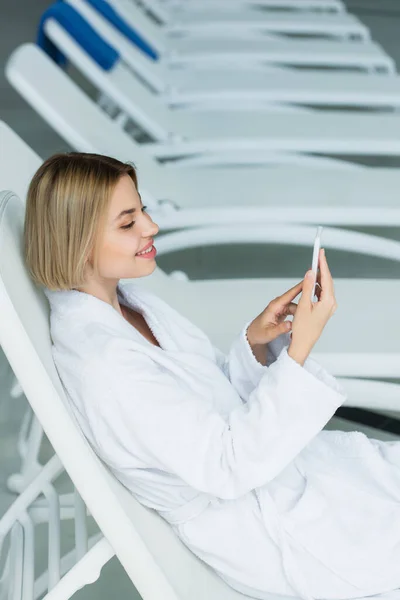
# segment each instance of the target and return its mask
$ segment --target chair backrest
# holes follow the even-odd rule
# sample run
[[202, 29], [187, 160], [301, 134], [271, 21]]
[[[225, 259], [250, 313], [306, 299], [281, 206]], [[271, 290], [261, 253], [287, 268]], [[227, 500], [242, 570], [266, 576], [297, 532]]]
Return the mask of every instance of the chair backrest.
[[[104, 70], [67, 30], [53, 18], [48, 18], [43, 26], [47, 36], [53, 43], [86, 78], [101, 92], [113, 101], [151, 137], [160, 142], [169, 139], [169, 130], [174, 129], [168, 109], [157, 96], [146, 87], [127, 67], [122, 61], [118, 61], [111, 70]], [[104, 39], [98, 33], [98, 39]]]
[[0, 120], [0, 189], [13, 189], [18, 196], [25, 201], [27, 190], [31, 179], [33, 175], [42, 163], [42, 159], [4, 122]]
[[[162, 53], [168, 50], [168, 42], [163, 25], [168, 19], [168, 14], [160, 6], [159, 13], [156, 9], [157, 3], [152, 0], [151, 4], [155, 7], [149, 11], [158, 19], [159, 24], [135, 2], [123, 0], [112, 0], [111, 3], [113, 7], [129, 26], [139, 31], [150, 44], [155, 47], [158, 52]], [[146, 9], [150, 8], [148, 5]]]
[[168, 524], [153, 511], [141, 506], [99, 460], [82, 434], [68, 406], [68, 401], [52, 359], [48, 304], [43, 292], [30, 280], [23, 260], [22, 243], [24, 208], [22, 201], [11, 191], [0, 192], [0, 315], [0, 343], [35, 413], [56, 453], [100, 528], [144, 600], [238, 600], [245, 597], [231, 590], [217, 575], [194, 556], [177, 538]]
[[[171, 19], [169, 8], [171, 8], [167, 6], [163, 6], [159, 1], [149, 0], [142, 0], [141, 5], [142, 3], [143, 8], [145, 9], [157, 19], [160, 23], [167, 24]], [[131, 6], [133, 4], [131, 2], [127, 2], [124, 0], [112, 0], [114, 5], [124, 7], [125, 9], [125, 5]], [[126, 15], [125, 11], [123, 14]]]
[[[142, 77], [153, 87], [159, 91], [165, 88], [165, 71], [161, 64], [151, 59], [138, 48], [120, 32], [96, 10], [83, 0], [65, 0], [78, 11], [97, 32], [101, 36], [120, 53], [123, 58], [135, 72], [139, 72]], [[142, 22], [138, 20], [133, 25], [156, 50], [161, 53], [164, 51], [164, 45], [160, 43], [162, 33], [146, 35], [146, 31], [149, 33], [148, 29], [144, 27]], [[156, 31], [161, 30], [161, 28], [157, 28]], [[142, 18], [146, 16], [142, 14]]]
[[148, 190], [153, 197], [164, 197], [171, 175], [151, 157], [125, 132], [118, 127], [40, 48], [33, 44], [24, 44], [13, 51], [6, 65], [6, 76], [9, 81], [25, 99], [49, 124], [62, 137], [77, 151], [98, 153], [112, 156], [123, 161], [132, 161], [138, 169], [140, 189]]

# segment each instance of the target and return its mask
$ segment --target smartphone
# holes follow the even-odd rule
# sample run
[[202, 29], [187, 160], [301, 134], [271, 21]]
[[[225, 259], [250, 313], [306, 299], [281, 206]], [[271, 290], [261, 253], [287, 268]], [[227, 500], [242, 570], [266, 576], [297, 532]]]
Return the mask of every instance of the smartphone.
[[321, 245], [321, 235], [323, 230], [323, 226], [318, 226], [314, 243], [312, 262], [312, 270], [315, 276], [315, 282], [312, 290], [311, 299], [312, 303], [314, 301], [316, 284], [316, 280], [318, 268], [319, 254], [320, 249]]

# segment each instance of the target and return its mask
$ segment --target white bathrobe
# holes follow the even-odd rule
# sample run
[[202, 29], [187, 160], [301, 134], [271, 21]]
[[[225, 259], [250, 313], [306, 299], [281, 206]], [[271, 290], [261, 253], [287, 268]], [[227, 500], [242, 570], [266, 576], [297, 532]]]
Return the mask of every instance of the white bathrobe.
[[98, 455], [141, 503], [158, 511], [185, 544], [235, 589], [259, 599], [271, 598], [271, 594], [307, 598], [356, 598], [400, 588], [400, 443], [371, 440], [359, 432], [349, 433], [320, 431], [346, 398], [337, 381], [310, 358], [302, 367], [287, 355], [288, 336], [284, 335], [269, 345], [267, 367], [256, 361], [246, 340], [245, 327], [234, 343], [228, 357], [224, 357], [198, 328], [157, 297], [134, 284], [119, 288], [119, 301], [143, 314], [161, 348], [152, 345], [110, 305], [90, 295], [75, 291], [45, 292], [51, 304], [51, 330], [55, 362], [81, 428]]

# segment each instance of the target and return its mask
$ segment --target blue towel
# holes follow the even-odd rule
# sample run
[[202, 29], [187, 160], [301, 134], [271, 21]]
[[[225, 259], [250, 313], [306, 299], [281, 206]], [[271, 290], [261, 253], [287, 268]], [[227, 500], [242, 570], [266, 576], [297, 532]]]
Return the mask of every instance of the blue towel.
[[37, 44], [58, 64], [65, 67], [67, 63], [66, 57], [47, 37], [44, 30], [44, 24], [48, 18], [53, 18], [62, 26], [91, 57], [99, 66], [105, 70], [110, 70], [119, 59], [119, 53], [102, 38], [72, 6], [59, 0], [49, 7], [43, 14], [40, 20], [37, 37]]
[[106, 19], [121, 33], [127, 37], [130, 41], [151, 58], [157, 61], [159, 57], [157, 52], [140, 36], [141, 35], [129, 25], [123, 19], [106, 0], [87, 0], [85, 1], [94, 8]]

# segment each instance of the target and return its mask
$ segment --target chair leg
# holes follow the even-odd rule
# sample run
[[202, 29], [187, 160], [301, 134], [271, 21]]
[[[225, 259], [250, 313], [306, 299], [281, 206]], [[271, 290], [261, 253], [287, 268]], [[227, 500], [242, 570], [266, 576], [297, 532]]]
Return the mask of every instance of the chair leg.
[[34, 570], [35, 562], [35, 538], [34, 525], [27, 511], [26, 511], [19, 517], [19, 521], [23, 528], [24, 532], [23, 565], [22, 584], [22, 593], [21, 600], [33, 600], [34, 594], [35, 568]]
[[94, 545], [80, 561], [71, 568], [51, 591], [43, 597], [43, 600], [66, 600], [72, 597], [75, 592], [88, 584], [94, 583], [99, 578], [102, 568], [115, 554], [108, 541], [104, 537]]
[[10, 539], [10, 545], [3, 570], [0, 576], [0, 600], [21, 600], [23, 591], [22, 589], [23, 573], [23, 555], [24, 549], [23, 530], [19, 522], [15, 522], [11, 528]]
[[[0, 520], [0, 555], [5, 556], [4, 567], [0, 575], [0, 600], [37, 600], [44, 597], [49, 600], [67, 600], [80, 588], [97, 580], [105, 563], [116, 554], [100, 532], [89, 538], [86, 523], [89, 512], [82, 499], [78, 493], [59, 495], [53, 483], [62, 473], [64, 468], [56, 454], [41, 468], [39, 473], [14, 501]], [[43, 522], [48, 522], [48, 552], [47, 569], [35, 580], [34, 566], [35, 560], [35, 525]], [[75, 522], [75, 548], [61, 557], [61, 521], [65, 518], [72, 518]], [[4, 548], [7, 535], [9, 542], [8, 553]]]
[[[48, 571], [45, 571], [36, 579], [34, 589], [34, 600], [43, 599], [43, 596], [48, 589], [49, 579]], [[61, 576], [64, 576], [74, 565], [77, 561], [77, 549], [76, 547], [62, 557], [60, 571]], [[100, 533], [92, 535], [88, 540], [88, 548], [91, 548], [100, 541], [104, 536]]]

